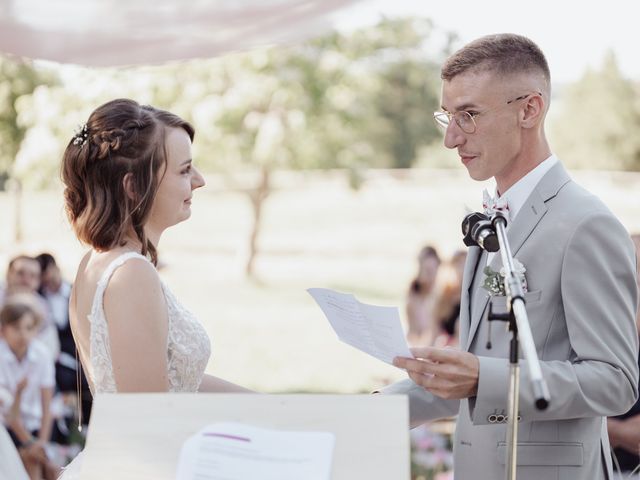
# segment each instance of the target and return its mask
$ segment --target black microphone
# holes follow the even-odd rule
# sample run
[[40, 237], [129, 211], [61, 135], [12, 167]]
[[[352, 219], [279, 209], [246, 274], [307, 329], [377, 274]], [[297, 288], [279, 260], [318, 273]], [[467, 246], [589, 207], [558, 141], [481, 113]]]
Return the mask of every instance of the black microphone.
[[463, 241], [466, 246], [478, 246], [489, 252], [496, 252], [500, 249], [498, 238], [494, 224], [491, 218], [485, 214], [477, 212], [473, 212], [465, 217], [462, 223], [462, 232], [464, 236]]

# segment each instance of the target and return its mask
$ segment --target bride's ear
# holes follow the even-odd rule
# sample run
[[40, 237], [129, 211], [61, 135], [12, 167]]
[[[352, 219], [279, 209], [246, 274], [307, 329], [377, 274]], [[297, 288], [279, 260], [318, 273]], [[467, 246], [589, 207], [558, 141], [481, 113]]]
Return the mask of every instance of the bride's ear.
[[135, 186], [134, 187], [133, 174], [128, 172], [124, 177], [122, 181], [123, 186], [126, 196], [127, 194], [128, 199], [132, 201], [136, 201], [137, 197]]

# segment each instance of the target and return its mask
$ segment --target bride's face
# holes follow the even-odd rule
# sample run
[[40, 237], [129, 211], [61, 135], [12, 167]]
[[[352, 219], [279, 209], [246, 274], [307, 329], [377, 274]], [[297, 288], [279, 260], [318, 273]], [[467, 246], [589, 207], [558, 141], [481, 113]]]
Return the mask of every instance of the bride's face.
[[167, 167], [158, 188], [148, 221], [148, 225], [161, 231], [168, 227], [188, 219], [191, 214], [192, 191], [205, 185], [203, 177], [192, 164], [191, 143], [189, 135], [182, 128], [169, 128], [166, 137]]

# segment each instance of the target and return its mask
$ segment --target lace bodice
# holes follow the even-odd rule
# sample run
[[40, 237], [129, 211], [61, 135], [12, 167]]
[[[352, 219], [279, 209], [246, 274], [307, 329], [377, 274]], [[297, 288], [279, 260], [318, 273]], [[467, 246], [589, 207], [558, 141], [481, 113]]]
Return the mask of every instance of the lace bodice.
[[[196, 392], [200, 384], [210, 355], [210, 342], [205, 330], [193, 314], [184, 308], [161, 280], [162, 287], [168, 309], [168, 338], [167, 351], [169, 390], [173, 392]], [[109, 264], [98, 283], [89, 317], [90, 327], [90, 366], [87, 371], [93, 385], [93, 393], [113, 393], [117, 392], [113, 371], [109, 338], [103, 303], [104, 294], [113, 272], [131, 258], [138, 258], [147, 261], [146, 257], [134, 252], [129, 252], [118, 257]]]

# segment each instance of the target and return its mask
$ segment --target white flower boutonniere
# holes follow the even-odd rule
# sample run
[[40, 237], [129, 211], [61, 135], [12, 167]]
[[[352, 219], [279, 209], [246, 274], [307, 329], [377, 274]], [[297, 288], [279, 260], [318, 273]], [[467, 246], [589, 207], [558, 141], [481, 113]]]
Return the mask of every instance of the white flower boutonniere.
[[[485, 278], [482, 287], [486, 290], [493, 296], [505, 296], [506, 294], [504, 282], [505, 276], [505, 271], [503, 267], [498, 273], [488, 266], [483, 271]], [[528, 292], [527, 283], [525, 275], [526, 269], [523, 264], [514, 258], [514, 272], [521, 280], [523, 291]]]

